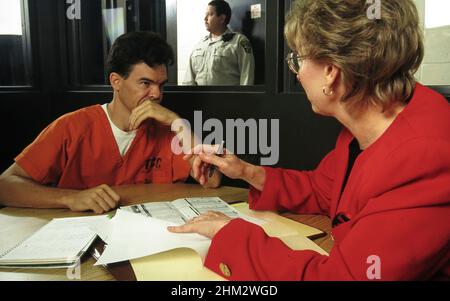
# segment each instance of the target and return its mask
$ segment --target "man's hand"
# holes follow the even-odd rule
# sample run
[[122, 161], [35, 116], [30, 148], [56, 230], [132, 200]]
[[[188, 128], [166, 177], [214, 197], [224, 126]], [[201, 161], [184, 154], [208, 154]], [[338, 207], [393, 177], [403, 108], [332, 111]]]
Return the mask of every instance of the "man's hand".
[[178, 233], [197, 233], [212, 239], [222, 228], [232, 220], [231, 218], [220, 212], [210, 211], [198, 216], [194, 218], [185, 224], [180, 226], [172, 226], [167, 228], [169, 232]]
[[154, 119], [162, 124], [170, 126], [173, 122], [175, 120], [179, 118], [178, 115], [157, 103], [150, 100], [147, 100], [132, 110], [129, 120], [129, 131], [134, 130], [138, 128], [145, 120], [150, 119]]
[[70, 210], [78, 212], [83, 211], [91, 210], [97, 214], [101, 214], [109, 211], [117, 207], [120, 199], [119, 195], [111, 188], [107, 185], [101, 185], [96, 187], [78, 192], [65, 197], [64, 201], [66, 205]]

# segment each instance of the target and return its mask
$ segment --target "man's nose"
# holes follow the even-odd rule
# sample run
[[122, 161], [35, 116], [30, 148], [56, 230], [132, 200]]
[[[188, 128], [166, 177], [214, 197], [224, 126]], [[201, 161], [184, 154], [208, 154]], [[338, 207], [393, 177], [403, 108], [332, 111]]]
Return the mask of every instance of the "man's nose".
[[160, 87], [156, 86], [157, 87], [150, 87], [147, 93], [147, 98], [151, 99], [152, 100], [159, 100], [161, 97], [162, 92]]

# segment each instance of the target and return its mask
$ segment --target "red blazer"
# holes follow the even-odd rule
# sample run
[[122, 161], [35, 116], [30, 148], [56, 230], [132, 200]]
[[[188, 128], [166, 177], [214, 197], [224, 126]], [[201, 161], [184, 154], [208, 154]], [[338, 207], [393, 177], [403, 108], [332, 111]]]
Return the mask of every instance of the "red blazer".
[[262, 193], [251, 187], [250, 194], [250, 207], [259, 210], [287, 210], [298, 213], [326, 214], [332, 219], [339, 213], [345, 214], [350, 220], [335, 227], [332, 231], [334, 246], [329, 256], [321, 255], [313, 251], [294, 251], [275, 238], [268, 237], [260, 227], [240, 219], [234, 220], [220, 230], [214, 238], [205, 262], [207, 267], [223, 276], [224, 264], [231, 280], [369, 280], [374, 261], [371, 256], [375, 255], [379, 260], [379, 269], [381, 280], [408, 280], [446, 278], [450, 275], [450, 107], [445, 98], [430, 89], [418, 84], [409, 104], [380, 138], [360, 154], [356, 160], [342, 195], [340, 194], [348, 162], [348, 147], [353, 137], [345, 128], [338, 138], [335, 149], [326, 156], [315, 171], [301, 171], [266, 168], [266, 180]]

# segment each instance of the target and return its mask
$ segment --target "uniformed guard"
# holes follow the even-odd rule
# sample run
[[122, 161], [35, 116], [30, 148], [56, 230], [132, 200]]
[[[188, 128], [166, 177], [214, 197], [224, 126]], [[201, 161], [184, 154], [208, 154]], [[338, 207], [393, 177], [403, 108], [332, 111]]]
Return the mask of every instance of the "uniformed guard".
[[254, 81], [254, 59], [252, 47], [248, 39], [242, 34], [231, 31], [227, 26], [231, 18], [231, 9], [228, 3], [222, 0], [214, 0], [209, 3], [206, 13], [205, 20], [206, 29], [211, 33], [204, 37], [195, 47], [191, 55], [183, 85], [253, 85]]

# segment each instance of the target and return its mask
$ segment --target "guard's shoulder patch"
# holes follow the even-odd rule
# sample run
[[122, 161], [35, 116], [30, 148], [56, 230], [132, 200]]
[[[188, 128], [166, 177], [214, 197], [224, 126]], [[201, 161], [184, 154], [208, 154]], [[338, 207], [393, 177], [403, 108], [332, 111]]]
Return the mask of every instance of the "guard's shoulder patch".
[[248, 53], [252, 53], [252, 47], [250, 43], [247, 39], [242, 39], [240, 42], [241, 47], [243, 47], [245, 52]]

